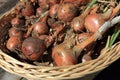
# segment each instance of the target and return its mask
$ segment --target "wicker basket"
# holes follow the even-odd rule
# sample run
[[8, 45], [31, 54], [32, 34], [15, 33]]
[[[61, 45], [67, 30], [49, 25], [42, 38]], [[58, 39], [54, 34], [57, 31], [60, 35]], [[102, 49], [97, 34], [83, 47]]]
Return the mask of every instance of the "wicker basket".
[[[9, 26], [8, 24], [11, 19], [2, 18], [12, 13], [12, 12], [13, 9], [6, 13], [0, 18], [3, 20], [0, 20], [0, 52], [0, 67], [1, 67], [5, 70], [11, 73], [19, 75], [26, 78], [30, 80], [51, 80], [62, 79], [70, 80], [68, 79], [74, 80], [72, 79], [85, 80], [91, 80], [102, 70], [107, 67], [112, 63], [118, 59], [119, 57], [120, 59], [120, 42], [115, 43], [113, 46], [107, 49], [103, 49], [101, 52], [101, 54], [97, 59], [83, 63], [82, 63], [75, 65], [69, 66], [53, 67], [41, 66], [37, 66], [26, 63], [24, 63], [16, 59], [13, 59], [15, 58], [8, 55], [9, 53], [10, 52], [6, 49], [5, 44], [4, 44], [7, 37]], [[13, 17], [12, 15], [11, 18]], [[8, 54], [6, 54], [7, 52]]]

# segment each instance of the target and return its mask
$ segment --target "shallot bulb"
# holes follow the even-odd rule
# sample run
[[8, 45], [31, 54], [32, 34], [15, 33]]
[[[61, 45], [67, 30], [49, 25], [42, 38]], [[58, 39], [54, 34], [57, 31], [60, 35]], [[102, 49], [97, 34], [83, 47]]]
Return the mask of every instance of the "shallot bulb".
[[59, 7], [59, 6], [60, 5], [56, 4], [50, 7], [50, 9], [49, 14], [51, 18], [56, 18], [57, 16], [57, 11]]
[[46, 47], [43, 40], [37, 39], [39, 38], [28, 37], [30, 38], [25, 39], [22, 44], [22, 51], [25, 57], [30, 60], [39, 60], [42, 56], [46, 48]]
[[90, 60], [92, 60], [92, 56], [91, 58], [90, 54], [85, 54], [82, 58], [82, 62], [92, 61]]
[[92, 33], [87, 33], [83, 32], [83, 33], [78, 34], [77, 39], [78, 44], [82, 42], [88, 38], [91, 37]]
[[34, 15], [34, 11], [35, 13], [34, 8], [32, 4], [33, 3], [27, 2], [26, 1], [25, 6], [21, 11], [23, 16], [29, 16], [27, 17]]
[[38, 0], [38, 3], [41, 8], [42, 6], [47, 7], [48, 5], [47, 0]]
[[14, 52], [19, 49], [21, 49], [22, 41], [21, 37], [17, 36], [11, 36], [8, 40], [6, 44], [7, 49], [8, 49], [13, 52]]
[[102, 24], [110, 18], [112, 12], [113, 11], [109, 10], [107, 12], [103, 14], [98, 14], [100, 13], [96, 14], [98, 13], [90, 14], [85, 18], [85, 24], [84, 22], [85, 27], [89, 32], [93, 32], [94, 33], [99, 29]]
[[71, 22], [71, 27], [74, 31], [75, 32], [83, 32], [84, 30], [84, 22], [87, 15], [88, 15], [92, 8], [88, 8], [90, 9], [86, 10], [80, 15], [74, 18], [73, 19]]
[[9, 37], [13, 36], [17, 36], [21, 37], [23, 33], [21, 33], [23, 32], [14, 27], [13, 27], [9, 29]]
[[[76, 6], [80, 6], [82, 4], [87, 4], [92, 0], [63, 0], [64, 3], [72, 3], [78, 5]], [[61, 1], [61, 3], [62, 3], [62, 2]]]
[[46, 23], [42, 22], [39, 22], [35, 23], [31, 26], [33, 26], [32, 36], [36, 37], [40, 37], [39, 36], [44, 34], [48, 34], [49, 30], [49, 29]]
[[12, 19], [11, 22], [12, 26], [17, 27], [21, 27], [25, 25], [25, 20], [18, 17], [16, 17]]
[[59, 66], [73, 65], [77, 63], [77, 59], [73, 53], [71, 52], [73, 52], [72, 49], [73, 48], [68, 47], [68, 44], [64, 43], [63, 43], [59, 45], [54, 47], [52, 51], [52, 57], [56, 65]]
[[60, 0], [48, 0], [48, 3], [50, 7], [56, 4], [59, 4]]
[[60, 5], [57, 12], [58, 19], [62, 21], [69, 22], [75, 17], [78, 15], [78, 9], [74, 4], [70, 3], [64, 3]]
[[59, 3], [61, 1], [57, 0], [38, 0], [38, 3], [40, 7], [44, 7], [42, 6], [46, 7], [50, 6], [50, 7], [54, 5]]
[[76, 32], [83, 32], [84, 30], [84, 18], [82, 17], [76, 17], [72, 20], [71, 24], [71, 28]]

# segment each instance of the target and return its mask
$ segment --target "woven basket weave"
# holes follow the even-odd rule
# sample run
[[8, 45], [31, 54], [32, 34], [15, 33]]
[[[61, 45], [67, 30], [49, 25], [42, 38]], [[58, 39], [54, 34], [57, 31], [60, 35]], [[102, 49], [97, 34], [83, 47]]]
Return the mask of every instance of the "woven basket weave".
[[10, 54], [8, 50], [6, 49], [5, 45], [5, 41], [7, 37], [9, 28], [9, 26], [8, 24], [11, 19], [7, 19], [2, 17], [9, 16], [9, 14], [14, 10], [12, 9], [13, 10], [9, 11], [2, 16], [0, 22], [0, 54], [0, 67], [1, 67], [5, 70], [11, 73], [19, 75], [26, 78], [30, 80], [49, 80], [64, 79], [68, 80], [69, 79], [74, 80], [72, 79], [85, 80], [90, 80], [102, 70], [108, 66], [119, 58], [120, 58], [120, 42], [115, 43], [113, 46], [107, 49], [103, 49], [101, 52], [101, 54], [97, 59], [83, 63], [82, 63], [75, 65], [69, 66], [53, 67], [41, 66], [37, 66], [26, 63], [24, 63], [18, 60], [13, 57], [12, 57], [7, 54]]

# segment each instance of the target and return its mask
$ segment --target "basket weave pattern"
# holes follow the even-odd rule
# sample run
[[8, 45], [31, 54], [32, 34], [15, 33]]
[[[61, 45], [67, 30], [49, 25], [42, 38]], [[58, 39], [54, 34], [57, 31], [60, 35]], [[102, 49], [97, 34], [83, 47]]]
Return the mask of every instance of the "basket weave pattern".
[[82, 77], [86, 75], [90, 74], [94, 72], [96, 72], [107, 67], [108, 66], [113, 62], [119, 58], [120, 58], [120, 42], [117, 43], [113, 46], [110, 48], [106, 50], [104, 50], [102, 51], [100, 56], [96, 59], [88, 62], [82, 63], [75, 65], [71, 66], [57, 67], [50, 67], [40, 66], [36, 66], [25, 63], [23, 63], [9, 56], [1, 51], [0, 52], [0, 67], [1, 67], [6, 70], [12, 73], [14, 73], [22, 76], [28, 78], [36, 79], [40, 79], [45, 78], [45, 79], [49, 78], [64, 79], [70, 79], [78, 77]]
[[[80, 78], [102, 70], [108, 66], [113, 62], [117, 60], [119, 57], [120, 59], [120, 42], [118, 42], [111, 47], [107, 49], [103, 49], [101, 52], [101, 54], [97, 59], [83, 63], [77, 64], [78, 65], [67, 66], [55, 67], [41, 66], [37, 66], [26, 63], [24, 63], [18, 60], [13, 57], [12, 57], [7, 54], [6, 55], [7, 51], [10, 55], [9, 51], [6, 48], [4, 43], [7, 37], [4, 36], [7, 36], [8, 32], [9, 26], [7, 22], [2, 22], [2, 24], [0, 22], [0, 50], [1, 48], [0, 53], [0, 67], [1, 67], [7, 71], [11, 73], [13, 73], [24, 77], [31, 80], [31, 79], [36, 80], [42, 79], [42, 80], [44, 79], [48, 80], [53, 79], [51, 80], [56, 79], [67, 79], [65, 80], [71, 79]], [[6, 13], [8, 14], [5, 14], [6, 17], [9, 13]], [[10, 21], [10, 19], [8, 19], [6, 20]], [[6, 19], [1, 20], [3, 21], [3, 20], [5, 21]]]

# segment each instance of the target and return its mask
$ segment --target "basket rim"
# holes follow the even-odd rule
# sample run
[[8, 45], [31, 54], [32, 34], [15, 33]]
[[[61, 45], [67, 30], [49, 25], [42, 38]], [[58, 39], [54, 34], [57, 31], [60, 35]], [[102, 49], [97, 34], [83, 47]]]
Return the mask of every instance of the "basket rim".
[[[77, 73], [80, 75], [75, 75], [75, 77], [74, 76], [70, 77], [64, 77], [64, 75], [61, 75], [61, 77], [56, 77], [56, 79], [61, 78], [59, 79], [63, 79], [67, 78], [65, 79], [70, 79], [80, 77], [84, 77], [82, 76], [88, 75], [92, 73], [94, 73], [102, 70], [108, 66], [113, 62], [117, 60], [119, 57], [120, 59], [120, 53], [119, 51], [117, 55], [115, 54], [110, 55], [107, 53], [109, 50], [113, 50], [117, 45], [119, 45], [116, 49], [120, 50], [120, 42], [118, 42], [111, 47], [106, 50], [103, 51], [104, 53], [105, 54], [101, 54], [98, 58], [84, 63], [80, 63], [75, 65], [67, 66], [58, 66], [54, 67], [42, 66], [37, 66], [26, 63], [21, 62], [6, 54], [0, 51], [0, 55], [1, 54], [8, 57], [14, 61], [16, 61], [17, 64], [26, 65], [28, 69], [30, 68], [37, 69], [35, 68], [43, 69], [40, 71], [44, 73], [41, 74], [46, 75], [50, 76], [46, 79], [50, 78], [51, 74], [50, 73], [46, 73], [47, 71], [51, 71], [55, 69], [55, 70], [59, 69], [57, 70], [61, 69], [59, 70], [65, 70], [66, 73], [67, 71], [71, 73], [75, 73], [74, 72], [70, 72], [70, 70], [74, 69], [78, 70], [76, 69], [83, 70], [79, 68], [83, 68], [83, 66], [86, 67], [87, 65], [87, 68], [90, 67], [89, 68], [90, 69], [86, 69], [87, 70], [80, 73]], [[15, 72], [8, 69], [8, 71], [7, 69], [0, 65], [0, 67], [1, 67], [7, 71], [12, 73], [25, 77], [27, 76], [19, 73], [15, 73]], [[109, 56], [115, 56], [115, 58], [111, 60], [112, 57], [110, 58], [108, 58]], [[92, 66], [94, 63], [94, 67], [91, 67], [89, 66]], [[65, 73], [64, 72], [64, 71], [60, 73], [59, 74]], [[2, 61], [0, 58], [0, 62]], [[107, 59], [106, 60], [106, 61], [103, 60]], [[32, 76], [31, 76], [31, 77], [35, 78]], [[100, 63], [101, 65], [98, 64]], [[29, 77], [28, 75], [27, 77]], [[51, 78], [53, 78], [52, 76]], [[45, 79], [44, 77], [43, 79]], [[4, 60], [3, 61], [4, 63]], [[94, 69], [95, 68], [97, 69]]]
[[[40, 66], [41, 65], [34, 65], [20, 61], [12, 57], [5, 53], [1, 50], [0, 49], [0, 54], [6, 55], [5, 56], [10, 58], [14, 60], [15, 61], [17, 61], [23, 64], [24, 65], [28, 64], [29, 65], [33, 67], [39, 66], [40, 68]], [[87, 64], [91, 62], [95, 61], [104, 56], [103, 54], [101, 55], [97, 58], [93, 60], [85, 62], [86, 63], [79, 63], [74, 65], [64, 66], [53, 66], [52, 69], [54, 67], [58, 68], [65, 67], [70, 67], [81, 64], [82, 65], [83, 64]], [[105, 51], [104, 53], [115, 47], [116, 45], [120, 44], [120, 41], [114, 44], [114, 45], [109, 48], [105, 49], [106, 50], [102, 49]], [[50, 66], [42, 66], [41, 67], [48, 68], [52, 68]]]

